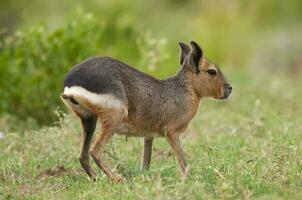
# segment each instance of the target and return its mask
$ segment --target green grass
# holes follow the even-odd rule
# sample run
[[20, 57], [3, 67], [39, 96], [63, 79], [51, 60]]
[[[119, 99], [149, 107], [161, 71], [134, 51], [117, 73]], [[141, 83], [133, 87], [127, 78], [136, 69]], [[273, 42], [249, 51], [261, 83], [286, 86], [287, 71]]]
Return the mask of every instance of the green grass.
[[[13, 121], [3, 117], [0, 121], [1, 126], [10, 127], [3, 129], [6, 138], [0, 140], [0, 199], [297, 199], [301, 197], [302, 177], [302, 129], [301, 106], [302, 92], [300, 87], [301, 81], [266, 72], [259, 72], [255, 73], [230, 71], [226, 73], [234, 86], [234, 94], [229, 102], [212, 101], [208, 99], [201, 102], [199, 112], [192, 122], [187, 134], [184, 138], [183, 143], [190, 169], [190, 174], [186, 181], [182, 181], [179, 167], [174, 157], [165, 151], [170, 149], [164, 138], [156, 138], [154, 145], [150, 171], [143, 173], [139, 171], [140, 158], [143, 144], [141, 138], [128, 138], [127, 142], [125, 137], [115, 136], [106, 149], [106, 160], [111, 167], [126, 177], [126, 182], [119, 184], [111, 184], [99, 169], [99, 179], [95, 182], [89, 181], [78, 161], [78, 157], [81, 141], [81, 129], [77, 119], [73, 116], [61, 114], [61, 120], [57, 126], [34, 130], [29, 123], [24, 132], [14, 126]], [[50, 173], [57, 170], [52, 177]], [[98, 169], [94, 163], [93, 168]]]

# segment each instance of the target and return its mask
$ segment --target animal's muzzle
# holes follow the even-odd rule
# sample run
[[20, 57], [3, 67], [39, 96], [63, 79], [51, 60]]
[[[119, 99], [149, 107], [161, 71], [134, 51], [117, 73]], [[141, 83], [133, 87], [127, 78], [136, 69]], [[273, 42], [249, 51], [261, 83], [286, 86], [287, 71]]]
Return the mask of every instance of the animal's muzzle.
[[224, 87], [224, 99], [228, 99], [230, 96], [232, 92], [232, 86], [229, 84], [225, 84]]

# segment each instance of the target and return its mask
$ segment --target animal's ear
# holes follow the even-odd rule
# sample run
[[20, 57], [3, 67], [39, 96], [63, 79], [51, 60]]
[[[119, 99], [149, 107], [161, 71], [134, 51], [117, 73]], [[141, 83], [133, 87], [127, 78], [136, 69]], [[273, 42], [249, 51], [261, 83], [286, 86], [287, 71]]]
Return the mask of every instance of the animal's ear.
[[188, 65], [194, 68], [194, 71], [198, 74], [200, 71], [199, 65], [199, 61], [203, 58], [203, 52], [201, 48], [196, 42], [192, 41], [191, 42], [191, 50], [188, 56]]
[[180, 50], [180, 65], [182, 65], [185, 59], [189, 53], [190, 51], [190, 47], [184, 43], [182, 42], [177, 43], [179, 44]]

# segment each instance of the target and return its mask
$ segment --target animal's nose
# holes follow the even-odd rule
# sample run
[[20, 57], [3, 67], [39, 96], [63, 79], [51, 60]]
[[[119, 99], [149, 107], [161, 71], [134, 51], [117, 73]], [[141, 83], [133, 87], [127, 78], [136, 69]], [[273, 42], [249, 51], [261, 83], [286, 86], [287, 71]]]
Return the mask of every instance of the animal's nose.
[[232, 86], [229, 84], [225, 84], [225, 88], [230, 89], [228, 90], [232, 91]]

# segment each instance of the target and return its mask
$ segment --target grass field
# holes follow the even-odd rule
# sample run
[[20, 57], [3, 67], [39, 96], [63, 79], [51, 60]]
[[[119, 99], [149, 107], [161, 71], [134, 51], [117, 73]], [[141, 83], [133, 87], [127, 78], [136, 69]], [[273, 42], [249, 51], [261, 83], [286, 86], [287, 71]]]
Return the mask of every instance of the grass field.
[[[81, 139], [81, 132], [80, 125], [75, 117], [60, 113], [61, 119], [55, 126], [36, 129], [31, 127], [30, 120], [26, 126], [25, 130], [21, 131], [10, 117], [1, 118], [0, 124], [4, 129], [4, 138], [0, 139], [0, 199], [299, 199], [302, 195], [302, 119], [301, 115], [302, 107], [301, 101], [302, 97], [301, 81], [274, 73], [266, 72], [237, 72], [230, 69], [226, 74], [234, 85], [234, 93], [231, 100], [227, 102], [214, 101], [209, 99], [203, 100], [198, 113], [183, 140], [183, 144], [190, 168], [190, 176], [182, 182], [179, 167], [164, 138], [156, 138], [154, 145], [150, 171], [141, 173], [139, 169], [142, 148], [143, 144], [141, 138], [130, 138], [126, 141], [125, 137], [115, 136], [106, 149], [106, 160], [115, 170], [126, 178], [125, 182], [120, 184], [111, 184], [99, 169], [99, 179], [95, 182], [89, 181], [78, 161]], [[93, 168], [98, 169], [94, 163]]]

